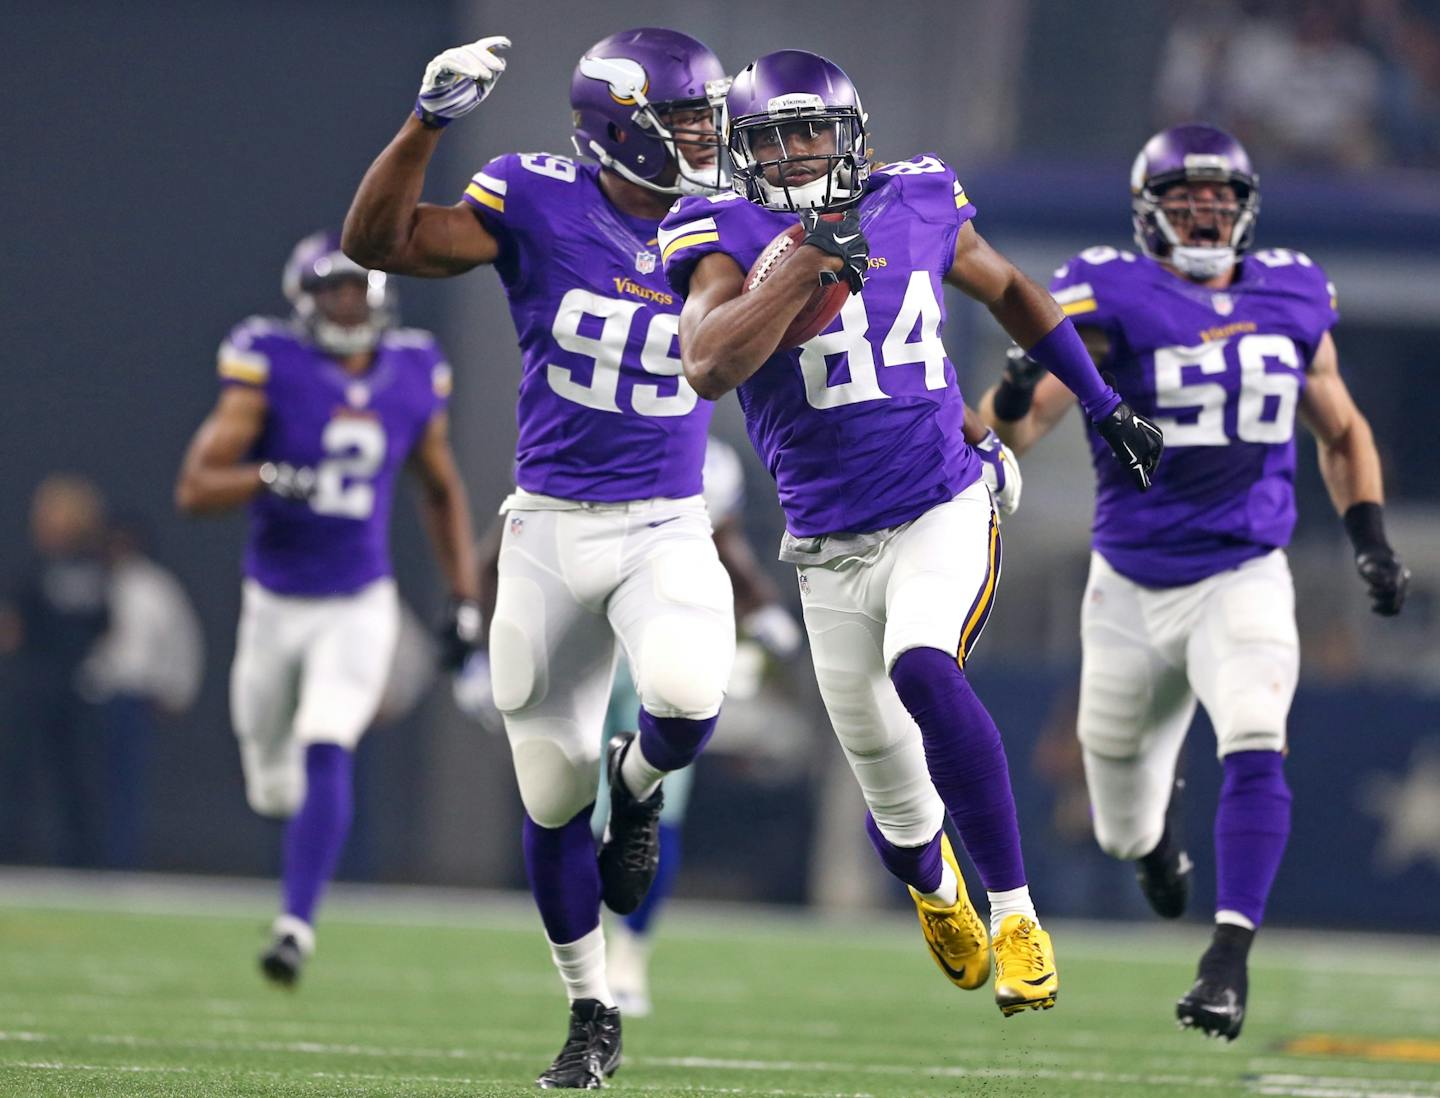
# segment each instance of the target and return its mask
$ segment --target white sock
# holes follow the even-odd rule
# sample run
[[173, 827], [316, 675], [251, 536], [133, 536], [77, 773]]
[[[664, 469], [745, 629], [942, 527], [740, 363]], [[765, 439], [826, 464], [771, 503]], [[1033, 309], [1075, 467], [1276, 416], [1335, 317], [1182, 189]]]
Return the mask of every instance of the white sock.
[[615, 1005], [606, 977], [605, 942], [602, 926], [597, 925], [595, 929], [573, 942], [562, 944], [550, 943], [552, 957], [566, 988], [570, 1002], [582, 999], [597, 999], [608, 1008]]
[[1216, 913], [1215, 920], [1216, 924], [1225, 924], [1238, 926], [1252, 931], [1256, 929], [1254, 923], [1241, 913], [1231, 910], [1221, 910]]
[[950, 865], [942, 861], [942, 880], [934, 892], [921, 894], [925, 901], [933, 906], [946, 908], [954, 906], [958, 900], [958, 879]]
[[287, 914], [281, 914], [274, 920], [271, 930], [273, 936], [278, 938], [288, 935], [293, 936], [303, 955], [308, 958], [314, 954], [316, 939], [312, 926], [295, 916]]
[[648, 800], [659, 787], [666, 771], [658, 769], [646, 759], [641, 749], [639, 737], [636, 736], [626, 751], [620, 767], [622, 779], [630, 792], [639, 801]]
[[987, 892], [990, 909], [990, 932], [992, 936], [997, 933], [1001, 924], [1006, 917], [1017, 914], [1024, 916], [1039, 925], [1038, 918], [1027, 886], [1000, 892]]

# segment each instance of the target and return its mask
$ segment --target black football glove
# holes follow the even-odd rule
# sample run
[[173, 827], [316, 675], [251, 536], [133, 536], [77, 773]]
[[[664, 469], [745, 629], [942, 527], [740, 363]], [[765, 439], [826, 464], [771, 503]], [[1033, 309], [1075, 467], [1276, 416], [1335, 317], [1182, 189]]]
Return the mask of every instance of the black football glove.
[[1357, 570], [1367, 585], [1373, 612], [1385, 616], [1396, 616], [1403, 606], [1412, 574], [1390, 547], [1359, 554], [1356, 559]]
[[1094, 423], [1095, 428], [1107, 443], [1118, 460], [1127, 467], [1137, 488], [1142, 491], [1147, 490], [1163, 449], [1163, 435], [1157, 426], [1146, 418], [1133, 412], [1128, 405], [1122, 402], [1106, 416]]
[[1006, 360], [1001, 379], [992, 396], [992, 409], [997, 419], [1008, 422], [1012, 422], [1023, 418], [1031, 409], [1035, 388], [1046, 372], [1046, 368], [1034, 360], [1018, 345], [1012, 344], [1006, 351]]
[[1389, 544], [1383, 529], [1383, 512], [1379, 503], [1361, 502], [1351, 506], [1344, 515], [1344, 525], [1355, 549], [1357, 570], [1367, 586], [1373, 612], [1385, 616], [1396, 616], [1403, 606], [1412, 575]]
[[259, 467], [258, 476], [265, 490], [283, 499], [302, 502], [310, 499], [315, 493], [317, 486], [317, 476], [314, 469], [283, 462], [265, 462]]
[[469, 655], [482, 645], [482, 614], [479, 602], [473, 599], [452, 598], [447, 607], [445, 618], [438, 631], [440, 647], [440, 663], [443, 669], [449, 671], [458, 671], [464, 666]]
[[1017, 389], [1033, 390], [1047, 371], [1045, 367], [1030, 357], [1022, 347], [1012, 343], [1005, 352], [1006, 362], [1003, 371], [1003, 379]]
[[861, 230], [857, 212], [852, 207], [838, 220], [830, 221], [822, 218], [822, 211], [813, 209], [802, 212], [801, 223], [805, 234], [800, 244], [812, 246], [827, 254], [840, 258], [844, 264], [840, 272], [822, 271], [819, 277], [821, 284], [829, 285], [844, 280], [848, 283], [852, 294], [861, 293], [869, 268], [869, 244]]

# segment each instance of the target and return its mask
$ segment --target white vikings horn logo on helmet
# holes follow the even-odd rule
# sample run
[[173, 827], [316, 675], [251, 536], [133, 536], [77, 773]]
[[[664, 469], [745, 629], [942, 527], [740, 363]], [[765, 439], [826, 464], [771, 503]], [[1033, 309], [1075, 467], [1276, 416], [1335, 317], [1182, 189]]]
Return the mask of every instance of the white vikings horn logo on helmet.
[[628, 58], [603, 58], [587, 56], [580, 62], [580, 71], [584, 76], [607, 83], [612, 97], [621, 105], [633, 105], [643, 102], [648, 88], [648, 77], [643, 67], [637, 62]]

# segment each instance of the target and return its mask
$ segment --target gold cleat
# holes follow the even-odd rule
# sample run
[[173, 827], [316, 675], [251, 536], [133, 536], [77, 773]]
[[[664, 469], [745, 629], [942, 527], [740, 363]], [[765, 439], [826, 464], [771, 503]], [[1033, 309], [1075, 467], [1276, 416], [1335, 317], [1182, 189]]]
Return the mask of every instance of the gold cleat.
[[930, 904], [912, 887], [909, 891], [916, 905], [923, 936], [937, 965], [951, 982], [964, 989], [970, 990], [983, 986], [988, 980], [990, 972], [989, 940], [985, 925], [969, 900], [964, 881], [948, 836], [941, 834], [941, 851], [944, 862], [950, 866], [958, 882], [958, 896], [955, 904], [946, 908]]
[[1058, 992], [1058, 976], [1051, 937], [1032, 920], [1016, 913], [1004, 919], [994, 939], [993, 947], [996, 971], [995, 997], [1001, 1011], [1006, 1017], [1026, 1009], [1049, 1009], [1054, 1006]]

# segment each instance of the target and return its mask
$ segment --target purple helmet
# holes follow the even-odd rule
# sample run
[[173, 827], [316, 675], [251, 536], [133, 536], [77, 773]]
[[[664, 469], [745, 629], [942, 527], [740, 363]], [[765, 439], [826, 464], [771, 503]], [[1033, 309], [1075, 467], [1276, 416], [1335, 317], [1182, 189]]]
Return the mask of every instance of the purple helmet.
[[[323, 230], [305, 237], [293, 249], [284, 269], [281, 288], [294, 309], [294, 317], [315, 345], [329, 354], [347, 356], [373, 350], [383, 332], [398, 322], [398, 304], [392, 282], [384, 272], [362, 268], [342, 252], [338, 234]], [[347, 279], [365, 284], [368, 316], [357, 323], [341, 323], [325, 314], [316, 301], [316, 291]]]
[[[662, 28], [639, 28], [616, 33], [595, 44], [580, 60], [572, 77], [573, 141], [578, 154], [591, 157], [633, 183], [664, 194], [710, 194], [726, 188], [730, 182], [720, 143], [721, 108], [730, 82], [717, 56], [704, 44], [686, 34]], [[685, 156], [686, 147], [700, 147], [701, 160], [710, 149], [711, 163], [692, 164]], [[656, 180], [672, 161], [678, 170], [674, 184], [661, 184]], [[665, 125], [660, 116], [675, 113], [688, 115], [680, 124]]]
[[[731, 156], [734, 189], [752, 202], [770, 209], [794, 211], [812, 208], [835, 208], [852, 204], [862, 196], [869, 170], [866, 149], [865, 115], [857, 92], [847, 75], [830, 60], [805, 50], [779, 50], [758, 58], [737, 75], [726, 99], [725, 138]], [[823, 151], [808, 144], [826, 134], [834, 136]]]
[[[1200, 124], [1184, 124], [1154, 134], [1137, 156], [1131, 172], [1132, 209], [1136, 242], [1147, 256], [1172, 264], [1189, 278], [1204, 281], [1226, 272], [1251, 245], [1260, 203], [1259, 180], [1243, 147], [1233, 136], [1217, 128]], [[1184, 245], [1160, 205], [1165, 190], [1181, 182], [1212, 182], [1228, 185], [1234, 189], [1239, 204], [1229, 241], [1219, 241], [1213, 246]]]

